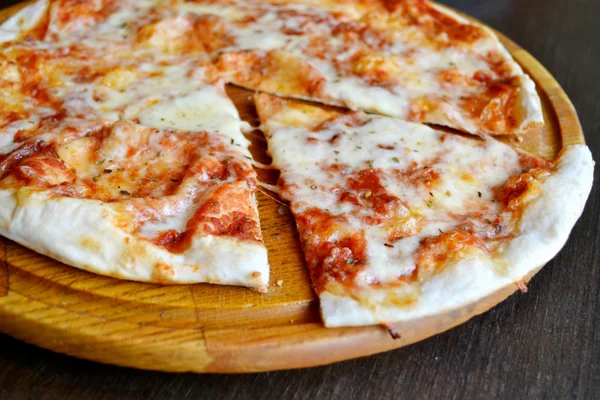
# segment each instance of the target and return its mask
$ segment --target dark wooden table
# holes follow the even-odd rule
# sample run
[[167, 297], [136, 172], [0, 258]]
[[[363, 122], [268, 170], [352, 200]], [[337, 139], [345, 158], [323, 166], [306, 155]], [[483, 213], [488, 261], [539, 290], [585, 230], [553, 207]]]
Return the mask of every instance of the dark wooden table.
[[[583, 215], [562, 252], [532, 280], [529, 295], [516, 294], [490, 311], [451, 331], [414, 345], [387, 353], [319, 368], [248, 375], [201, 375], [148, 372], [102, 365], [52, 353], [0, 335], [0, 399], [70, 399], [139, 398], [143, 399], [290, 398], [461, 398], [600, 398], [600, 201], [596, 184]], [[578, 110], [588, 142], [596, 160], [600, 160], [600, 0], [444, 0], [447, 4], [478, 18], [501, 31], [528, 50], [549, 69], [563, 86]], [[0, 5], [8, 6], [16, 1], [1, 1]]]

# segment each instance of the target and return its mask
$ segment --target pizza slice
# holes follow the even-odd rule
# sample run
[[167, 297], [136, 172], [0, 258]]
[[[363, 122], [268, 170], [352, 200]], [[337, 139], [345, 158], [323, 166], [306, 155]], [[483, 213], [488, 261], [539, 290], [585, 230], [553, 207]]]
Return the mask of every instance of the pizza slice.
[[237, 85], [274, 94], [310, 100], [372, 112], [414, 121], [443, 125], [474, 134], [515, 135], [544, 124], [540, 101], [533, 82], [513, 59], [491, 30], [425, 0], [404, 0], [363, 2], [358, 0], [316, 2], [300, 0], [273, 1], [207, 0], [190, 2], [180, 1], [173, 3], [173, 10], [195, 16], [196, 35], [205, 36], [202, 32], [210, 32], [211, 43], [210, 50], [226, 79]]
[[589, 149], [584, 145], [566, 146], [556, 161], [549, 161], [513, 148], [489, 137], [476, 138], [437, 131], [426, 126], [362, 112], [343, 112], [327, 110], [295, 101], [288, 101], [262, 94], [254, 97], [274, 167], [281, 171], [278, 186], [282, 198], [288, 200], [299, 230], [301, 241], [314, 286], [320, 298], [322, 316], [327, 327], [379, 324], [410, 320], [439, 314], [466, 306], [510, 285], [524, 286], [523, 278], [548, 261], [560, 250], [581, 213], [592, 184], [593, 163]]
[[[160, 283], [185, 283], [202, 282], [243, 285], [266, 291], [269, 274], [267, 256], [262, 239], [254, 195], [256, 178], [245, 149], [232, 147], [229, 137], [212, 132], [151, 128], [127, 121], [99, 124], [64, 119], [50, 122], [45, 132], [21, 143], [17, 149], [1, 157], [0, 206], [0, 233], [43, 254], [88, 271], [120, 278]], [[241, 133], [238, 144], [245, 145]]]
[[[262, 239], [255, 197], [256, 177], [247, 148], [249, 143], [241, 132], [248, 125], [242, 121], [202, 47], [189, 48], [178, 18], [170, 17], [150, 21], [122, 36], [102, 35], [103, 23], [93, 24], [93, 28], [80, 30], [75, 12], [68, 21], [75, 31], [64, 39], [49, 36], [61, 5], [74, 2], [52, 2], [45, 41], [30, 39], [5, 43], [0, 54], [0, 233], [36, 251], [85, 270], [120, 278], [161, 283], [186, 283], [203, 282], [242, 285], [266, 292], [269, 278], [267, 255]], [[116, 12], [106, 19], [109, 28], [113, 26]], [[169, 41], [154, 34], [158, 31], [167, 33]]]

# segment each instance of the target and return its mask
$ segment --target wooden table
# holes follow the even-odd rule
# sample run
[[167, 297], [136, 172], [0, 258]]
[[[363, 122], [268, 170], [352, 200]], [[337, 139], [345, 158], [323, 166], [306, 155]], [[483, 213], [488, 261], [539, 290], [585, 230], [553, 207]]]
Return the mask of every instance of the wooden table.
[[[597, 189], [593, 190], [585, 212], [563, 251], [532, 280], [529, 295], [515, 295], [489, 312], [451, 331], [417, 344], [388, 353], [320, 368], [249, 375], [204, 375], [156, 373], [106, 366], [51, 353], [0, 335], [0, 399], [67, 398], [85, 399], [108, 398], [178, 399], [193, 398], [403, 398], [472, 398], [491, 397], [514, 398], [597, 398], [600, 394], [600, 234], [600, 203]], [[598, 47], [600, 2], [591, 0], [445, 0], [447, 4], [480, 19], [503, 32], [529, 51], [549, 69], [563, 86], [578, 110], [587, 139], [596, 159], [600, 159], [600, 51]], [[0, 1], [0, 6], [8, 6], [15, 1]]]

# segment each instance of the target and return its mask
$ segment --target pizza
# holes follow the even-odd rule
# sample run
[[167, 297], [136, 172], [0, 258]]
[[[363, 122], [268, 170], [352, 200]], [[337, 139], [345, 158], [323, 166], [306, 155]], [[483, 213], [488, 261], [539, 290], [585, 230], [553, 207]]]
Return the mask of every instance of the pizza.
[[[463, 307], [511, 284], [526, 290], [524, 278], [553, 257], [565, 243], [590, 193], [594, 162], [585, 145], [565, 145], [556, 160], [548, 160], [506, 144], [543, 125], [544, 118], [534, 82], [512, 58], [491, 30], [425, 0], [189, 0], [39, 0], [0, 25], [0, 234], [38, 252], [80, 269], [117, 278], [167, 284], [203, 282], [246, 286], [266, 293], [269, 282], [268, 254], [263, 241], [255, 193], [260, 186], [273, 190], [291, 207], [314, 288], [319, 296], [323, 319], [327, 327], [385, 324], [414, 320]], [[225, 90], [226, 83], [260, 92], [254, 100], [273, 163], [267, 167], [253, 160], [245, 134], [255, 129], [242, 119]], [[281, 172], [276, 186], [259, 181], [253, 166], [272, 168]]]
[[549, 261], [565, 243], [571, 227], [580, 215], [591, 186], [592, 159], [589, 150], [585, 145], [567, 146], [555, 162], [518, 150], [490, 137], [475, 139], [436, 130], [423, 125], [361, 112], [325, 111], [317, 107], [260, 94], [255, 100], [274, 165], [281, 173], [278, 183], [280, 196], [290, 202], [314, 286], [320, 298], [323, 318], [327, 326], [369, 325], [411, 320], [459, 308], [491, 294], [507, 285], [514, 284], [524, 288], [523, 280], [529, 272]]

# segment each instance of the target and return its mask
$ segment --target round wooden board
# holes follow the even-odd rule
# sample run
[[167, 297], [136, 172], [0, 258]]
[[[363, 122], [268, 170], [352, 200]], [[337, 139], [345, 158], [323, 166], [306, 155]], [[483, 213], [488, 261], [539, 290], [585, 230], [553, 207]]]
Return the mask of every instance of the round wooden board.
[[[272, 273], [269, 294], [260, 294], [245, 288], [200, 284], [194, 285], [164, 286], [117, 280], [80, 271], [38, 254], [6, 239], [0, 238], [0, 331], [22, 340], [54, 351], [101, 362], [144, 369], [203, 372], [250, 372], [316, 366], [385, 351], [407, 345], [447, 330], [496, 305], [514, 292], [517, 286], [509, 286], [482, 300], [456, 311], [396, 326], [402, 338], [393, 340], [386, 329], [377, 326], [354, 328], [326, 329], [320, 321], [317, 298], [311, 287], [292, 217], [277, 203], [259, 192], [259, 210]], [[553, 159], [564, 145], [584, 143], [584, 137], [574, 108], [559, 84], [532, 56], [501, 34], [501, 41], [537, 83], [544, 109], [546, 127], [528, 133], [522, 142], [512, 144]], [[228, 91], [244, 119], [256, 125], [256, 114], [250, 98], [252, 92], [229, 86]], [[251, 150], [259, 161], [267, 161], [264, 140], [256, 133]], [[19, 5], [0, 12], [0, 20], [4, 20], [23, 6]], [[271, 181], [273, 177], [260, 172], [262, 180]]]

